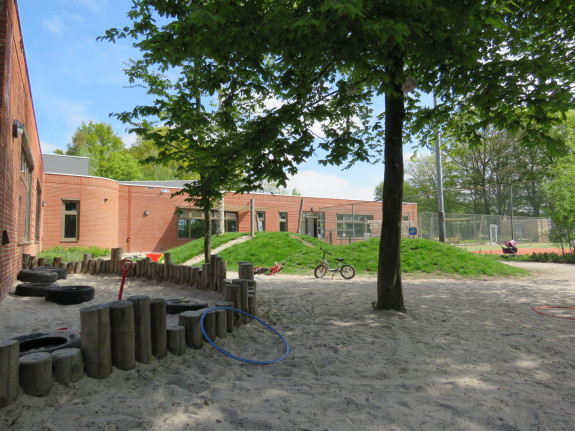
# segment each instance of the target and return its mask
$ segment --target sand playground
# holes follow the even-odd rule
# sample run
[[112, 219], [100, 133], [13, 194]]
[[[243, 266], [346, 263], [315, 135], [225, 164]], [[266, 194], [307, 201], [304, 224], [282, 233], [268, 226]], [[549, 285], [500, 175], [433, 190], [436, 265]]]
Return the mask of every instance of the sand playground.
[[[375, 280], [357, 277], [347, 282], [338, 276], [322, 278], [281, 274], [257, 277], [257, 316], [278, 331], [289, 342], [290, 352], [284, 360], [266, 365], [249, 364], [228, 357], [206, 342], [201, 350], [188, 349], [183, 356], [171, 355], [128, 371], [114, 370], [110, 377], [99, 380], [86, 376], [66, 387], [56, 382], [47, 397], [33, 397], [22, 393], [16, 401], [0, 410], [0, 431], [39, 431], [98, 430], [106, 431], [255, 430], [324, 431], [362, 430], [383, 431], [439, 430], [475, 431], [490, 430], [574, 430], [575, 422], [575, 309], [551, 309], [547, 311], [567, 318], [538, 314], [533, 308], [543, 306], [575, 306], [575, 265], [511, 262], [533, 271], [530, 277], [481, 279], [405, 277], [403, 283], [407, 314], [372, 309], [376, 294]], [[93, 276], [77, 274], [58, 284], [87, 284], [96, 287], [95, 299], [89, 303], [64, 306], [48, 302], [41, 298], [8, 296], [0, 305], [0, 338], [65, 327], [80, 331], [79, 309], [91, 304], [106, 303], [117, 299], [121, 276]], [[269, 359], [283, 355], [285, 344], [263, 325], [253, 321], [216, 342], [224, 349], [242, 358]], [[123, 296], [147, 295], [153, 298], [193, 298], [207, 300], [211, 306], [222, 298], [217, 293], [185, 289], [174, 284], [127, 279]], [[177, 315], [168, 315], [169, 323], [177, 323]]]

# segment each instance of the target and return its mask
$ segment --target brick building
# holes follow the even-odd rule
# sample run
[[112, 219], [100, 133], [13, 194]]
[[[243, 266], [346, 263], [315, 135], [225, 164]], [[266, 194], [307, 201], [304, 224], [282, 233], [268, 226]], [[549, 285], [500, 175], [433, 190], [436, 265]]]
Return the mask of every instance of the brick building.
[[42, 248], [41, 239], [42, 233], [40, 220], [42, 209], [42, 195], [44, 188], [44, 172], [28, 75], [17, 5], [16, 0], [0, 0], [0, 57], [1, 61], [0, 74], [0, 227], [2, 231], [2, 244], [0, 250], [0, 300], [2, 300], [13, 283], [16, 274], [21, 266], [22, 253], [36, 254]]

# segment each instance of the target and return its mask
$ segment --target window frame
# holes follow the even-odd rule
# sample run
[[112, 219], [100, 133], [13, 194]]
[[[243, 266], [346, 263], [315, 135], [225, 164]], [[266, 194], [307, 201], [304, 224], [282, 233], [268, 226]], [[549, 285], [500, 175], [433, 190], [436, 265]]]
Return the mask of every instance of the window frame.
[[[288, 212], [286, 211], [279, 211], [278, 214], [278, 224], [279, 232], [288, 232]], [[283, 215], [283, 220], [282, 218]]]
[[[62, 219], [61, 242], [78, 242], [80, 239], [80, 199], [62, 199]], [[66, 216], [71, 216], [69, 215], [74, 215], [76, 220], [75, 225], [76, 234], [74, 238], [66, 237]], [[72, 211], [70, 210], [66, 210], [66, 203], [76, 203], [77, 205], [76, 210]]]
[[[337, 239], [347, 239], [354, 238], [354, 233], [356, 239], [358, 238], [363, 239], [364, 233], [371, 233], [371, 227], [368, 221], [373, 221], [375, 218], [373, 214], [361, 214], [339, 213], [336, 216], [336, 231]], [[365, 218], [362, 220], [357, 218]], [[349, 230], [345, 228], [349, 226]], [[349, 236], [345, 235], [349, 233]]]

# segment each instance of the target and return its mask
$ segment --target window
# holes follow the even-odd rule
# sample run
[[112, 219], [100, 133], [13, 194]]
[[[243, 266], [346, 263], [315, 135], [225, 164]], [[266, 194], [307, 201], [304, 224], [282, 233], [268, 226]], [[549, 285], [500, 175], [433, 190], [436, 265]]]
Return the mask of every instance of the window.
[[78, 241], [79, 237], [79, 206], [80, 202], [76, 200], [69, 200], [63, 201], [62, 222], [62, 241]]
[[[184, 209], [182, 213], [178, 218], [178, 239], [185, 240], [200, 238], [204, 236], [205, 223], [204, 222], [204, 213], [200, 210]], [[224, 212], [225, 222], [225, 232], [237, 232], [238, 224], [238, 214], [235, 212]], [[218, 213], [214, 210], [211, 214], [211, 233], [215, 234], [217, 229], [218, 217]]]
[[258, 211], [256, 212], [257, 226], [256, 225], [258, 233], [259, 232], [261, 232], [265, 231], [265, 212], [263, 211]]
[[40, 241], [40, 223], [41, 213], [42, 203], [42, 199], [41, 186], [39, 181], [37, 184], [36, 202], [36, 206], [35, 237], [35, 241]]
[[287, 232], [288, 230], [287, 225], [287, 221], [288, 213], [286, 212], [279, 212], [279, 231], [282, 232]]
[[31, 211], [32, 199], [32, 169], [29, 158], [23, 147], [22, 146], [21, 155], [20, 180], [20, 190], [19, 221], [20, 233], [19, 238], [20, 242], [30, 242]]
[[404, 222], [408, 222], [409, 220], [409, 215], [402, 215], [402, 221]]
[[374, 215], [361, 215], [341, 214], [337, 214], [337, 235], [338, 239], [349, 238], [363, 238], [364, 233], [371, 233], [369, 221], [374, 220]]

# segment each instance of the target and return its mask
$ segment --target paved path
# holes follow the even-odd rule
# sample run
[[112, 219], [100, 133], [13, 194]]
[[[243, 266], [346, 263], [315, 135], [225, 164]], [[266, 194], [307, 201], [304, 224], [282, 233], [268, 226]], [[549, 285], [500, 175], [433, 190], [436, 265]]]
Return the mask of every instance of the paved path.
[[[216, 254], [221, 251], [232, 246], [246, 241], [252, 238], [248, 235], [246, 235], [234, 240], [228, 242], [212, 250], [212, 254]], [[204, 260], [204, 253], [195, 257], [183, 263], [185, 265], [193, 265], [200, 262]]]

